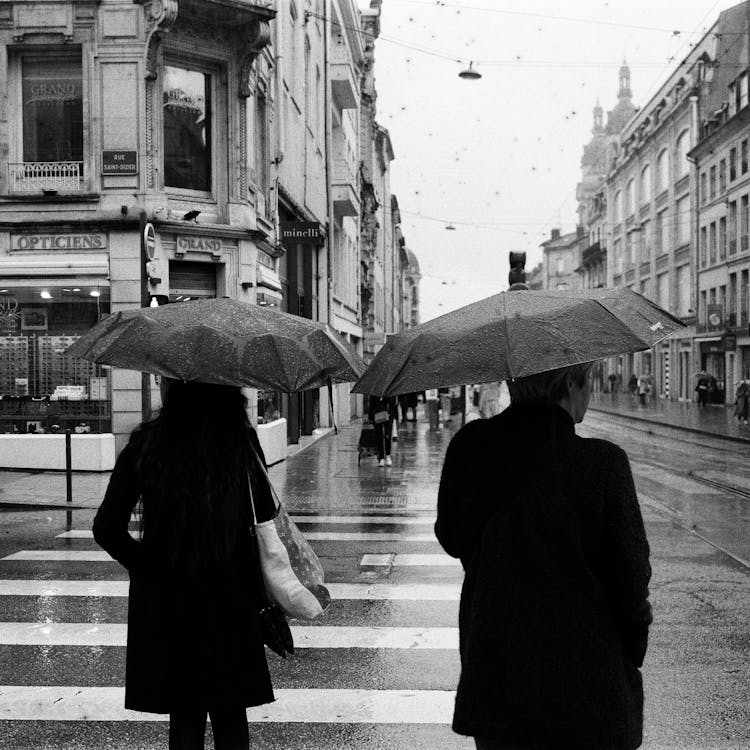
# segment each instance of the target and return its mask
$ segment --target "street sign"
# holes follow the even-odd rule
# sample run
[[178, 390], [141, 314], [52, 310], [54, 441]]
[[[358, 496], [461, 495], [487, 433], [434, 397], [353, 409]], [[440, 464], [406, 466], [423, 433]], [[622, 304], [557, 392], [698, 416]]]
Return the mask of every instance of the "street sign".
[[138, 173], [137, 155], [137, 151], [133, 150], [104, 150], [102, 153], [102, 175], [134, 175]]
[[149, 261], [153, 261], [156, 254], [156, 239], [155, 230], [153, 224], [149, 222], [145, 226], [143, 232], [144, 249], [146, 256]]

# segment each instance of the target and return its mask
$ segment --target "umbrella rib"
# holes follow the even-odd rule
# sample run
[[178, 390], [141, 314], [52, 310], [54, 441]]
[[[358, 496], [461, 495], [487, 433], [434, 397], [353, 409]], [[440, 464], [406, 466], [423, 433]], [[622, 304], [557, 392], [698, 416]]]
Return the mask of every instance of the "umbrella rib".
[[507, 291], [502, 297], [504, 309], [503, 321], [505, 332], [505, 339], [506, 357], [508, 366], [509, 380], [515, 380], [511, 358], [508, 321]]

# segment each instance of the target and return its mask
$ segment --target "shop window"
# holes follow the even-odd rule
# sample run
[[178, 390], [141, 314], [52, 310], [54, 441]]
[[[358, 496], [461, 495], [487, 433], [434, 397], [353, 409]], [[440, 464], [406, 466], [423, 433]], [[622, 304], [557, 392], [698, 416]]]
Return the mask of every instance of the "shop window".
[[164, 126], [164, 165], [165, 187], [212, 192], [212, 76], [205, 72], [166, 64], [164, 71], [163, 108]]
[[70, 429], [77, 432], [109, 432], [111, 428], [110, 383], [108, 368], [64, 355], [66, 349], [110, 311], [108, 286], [76, 285], [71, 282], [70, 286], [44, 286], [6, 287], [0, 290], [0, 433], [54, 433]]
[[258, 424], [266, 424], [281, 418], [282, 396], [281, 392], [259, 390], [257, 396], [257, 418]]
[[18, 107], [20, 136], [13, 150], [9, 165], [9, 191], [14, 192], [40, 192], [45, 189], [65, 192], [83, 190], [84, 165], [82, 65], [80, 55], [60, 54], [51, 55], [20, 55], [12, 61], [12, 68], [20, 80], [20, 107]]

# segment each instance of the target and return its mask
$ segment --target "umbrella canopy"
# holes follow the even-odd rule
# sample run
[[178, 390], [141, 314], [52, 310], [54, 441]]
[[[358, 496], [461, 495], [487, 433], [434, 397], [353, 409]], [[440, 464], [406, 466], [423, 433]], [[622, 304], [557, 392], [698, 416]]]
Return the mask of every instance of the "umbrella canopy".
[[492, 296], [390, 337], [355, 387], [355, 392], [386, 396], [469, 383], [481, 383], [517, 378], [570, 365], [593, 361], [609, 356], [647, 349], [683, 325], [680, 321], [641, 295], [626, 289], [598, 289], [572, 292], [535, 291], [511, 291]]
[[115, 313], [98, 324], [67, 349], [66, 354], [95, 362], [164, 376], [180, 380], [246, 386], [292, 393], [339, 382], [352, 382], [362, 375], [366, 366], [353, 349], [329, 325], [285, 313], [228, 299], [208, 299]]

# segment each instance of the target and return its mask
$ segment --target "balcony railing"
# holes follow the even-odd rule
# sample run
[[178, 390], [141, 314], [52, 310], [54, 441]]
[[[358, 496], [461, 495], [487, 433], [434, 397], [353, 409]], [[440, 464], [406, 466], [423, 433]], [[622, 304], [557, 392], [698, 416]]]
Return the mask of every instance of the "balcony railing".
[[10, 192], [39, 192], [47, 190], [52, 190], [62, 192], [79, 192], [84, 189], [83, 180], [83, 162], [75, 161], [63, 161], [59, 162], [25, 162], [9, 164], [8, 183]]

